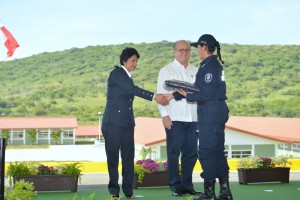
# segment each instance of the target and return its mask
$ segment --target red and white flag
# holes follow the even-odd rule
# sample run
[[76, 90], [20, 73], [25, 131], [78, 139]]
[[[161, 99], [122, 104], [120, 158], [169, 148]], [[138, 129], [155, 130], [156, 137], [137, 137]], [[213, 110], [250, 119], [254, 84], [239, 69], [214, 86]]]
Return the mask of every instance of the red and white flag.
[[18, 43], [11, 33], [5, 28], [1, 22], [0, 23], [0, 29], [2, 33], [4, 44], [7, 49], [7, 57], [11, 57], [13, 54], [16, 48], [20, 46], [19, 45]]

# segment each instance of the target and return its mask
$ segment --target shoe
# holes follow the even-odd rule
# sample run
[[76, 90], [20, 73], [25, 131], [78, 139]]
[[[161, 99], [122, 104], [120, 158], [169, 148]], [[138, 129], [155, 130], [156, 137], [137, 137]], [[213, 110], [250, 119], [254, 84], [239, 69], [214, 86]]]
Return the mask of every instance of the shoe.
[[135, 196], [133, 195], [125, 195], [127, 199], [135, 199]]
[[181, 189], [173, 189], [172, 192], [172, 196], [182, 196], [182, 192]]
[[229, 186], [229, 182], [228, 178], [219, 178], [220, 189], [220, 193], [218, 197], [218, 200], [233, 200], [233, 197]]
[[183, 189], [182, 194], [197, 195], [203, 195], [203, 193], [198, 191], [196, 191], [193, 189], [191, 190], [184, 190]]
[[115, 200], [119, 200], [119, 195], [112, 195], [110, 199]]

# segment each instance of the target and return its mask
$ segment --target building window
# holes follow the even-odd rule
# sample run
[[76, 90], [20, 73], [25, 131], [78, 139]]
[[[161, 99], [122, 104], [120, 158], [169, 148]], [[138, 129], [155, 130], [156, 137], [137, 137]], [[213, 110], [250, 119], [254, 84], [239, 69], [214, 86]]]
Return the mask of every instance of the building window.
[[279, 147], [283, 149], [288, 149], [288, 144], [279, 144]]
[[73, 130], [63, 130], [63, 138], [66, 139], [73, 139], [73, 134], [74, 136]]
[[48, 130], [40, 130], [37, 135], [37, 138], [40, 139], [48, 139]]
[[[233, 150], [231, 154], [232, 156], [230, 157], [235, 158], [239, 158], [250, 157], [251, 155], [251, 150]], [[225, 151], [225, 154], [228, 159], [228, 151]]]
[[13, 135], [12, 138], [16, 140], [22, 140], [23, 139], [23, 135], [24, 135], [23, 131], [13, 131]]
[[292, 147], [294, 150], [300, 150], [300, 144], [293, 144]]

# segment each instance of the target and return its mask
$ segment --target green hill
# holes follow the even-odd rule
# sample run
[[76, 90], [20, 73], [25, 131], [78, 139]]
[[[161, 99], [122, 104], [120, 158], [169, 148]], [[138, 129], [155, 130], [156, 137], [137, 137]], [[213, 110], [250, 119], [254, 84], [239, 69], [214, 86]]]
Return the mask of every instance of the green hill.
[[[97, 111], [104, 111], [106, 100], [106, 80], [114, 65], [119, 64], [119, 56], [123, 48], [130, 46], [136, 48], [141, 56], [138, 65], [138, 69], [134, 72], [133, 77], [136, 85], [152, 91], [156, 91], [156, 81], [159, 69], [174, 59], [171, 42], [164, 41], [155, 43], [127, 44], [100, 46], [91, 46], [84, 48], [74, 48], [60, 52], [44, 53], [21, 59], [5, 62], [0, 62], [0, 113], [2, 117], [13, 116], [77, 116], [80, 124], [97, 124], [98, 120]], [[228, 92], [228, 103], [231, 111], [229, 115], [252, 116], [300, 117], [300, 45], [281, 45], [261, 46], [253, 45], [221, 44]], [[134, 104], [135, 116], [159, 117], [156, 104], [136, 97]], [[194, 48], [191, 53], [191, 63], [198, 66], [200, 61]]]

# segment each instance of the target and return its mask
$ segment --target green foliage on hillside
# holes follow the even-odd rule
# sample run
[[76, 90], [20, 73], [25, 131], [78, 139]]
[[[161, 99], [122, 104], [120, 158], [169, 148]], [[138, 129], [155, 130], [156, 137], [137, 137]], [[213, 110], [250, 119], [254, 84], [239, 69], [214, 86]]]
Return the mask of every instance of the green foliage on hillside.
[[[174, 59], [171, 42], [163, 41], [157, 43], [125, 44], [101, 46], [91, 46], [84, 48], [74, 48], [60, 52], [44, 53], [21, 59], [5, 62], [0, 62], [0, 113], [1, 117], [14, 116], [77, 116], [80, 124], [97, 124], [98, 120], [97, 111], [104, 111], [106, 100], [106, 81], [113, 66], [119, 64], [119, 56], [123, 48], [130, 46], [137, 49], [141, 55], [137, 69], [133, 74], [133, 78], [136, 85], [152, 91], [156, 91], [156, 81], [159, 69]], [[262, 46], [252, 45], [222, 44], [222, 57], [225, 62], [224, 66], [227, 84], [228, 104], [231, 110], [230, 115], [243, 116], [300, 117], [300, 45], [280, 45]], [[135, 116], [160, 117], [155, 102], [150, 102], [136, 97], [134, 104]], [[191, 53], [191, 63], [198, 66], [200, 61], [194, 48]]]

